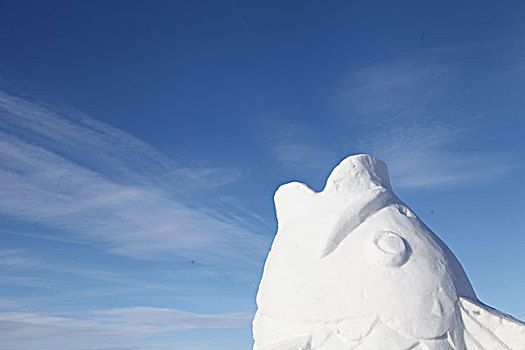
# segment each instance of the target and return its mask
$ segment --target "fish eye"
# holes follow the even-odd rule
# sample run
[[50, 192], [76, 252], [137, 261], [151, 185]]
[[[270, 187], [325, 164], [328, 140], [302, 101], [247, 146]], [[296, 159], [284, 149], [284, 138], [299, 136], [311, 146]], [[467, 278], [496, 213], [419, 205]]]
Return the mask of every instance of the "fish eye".
[[407, 245], [404, 239], [394, 232], [385, 231], [374, 235], [368, 250], [368, 256], [376, 265], [384, 267], [394, 267], [403, 265], [406, 261], [408, 256], [407, 251]]

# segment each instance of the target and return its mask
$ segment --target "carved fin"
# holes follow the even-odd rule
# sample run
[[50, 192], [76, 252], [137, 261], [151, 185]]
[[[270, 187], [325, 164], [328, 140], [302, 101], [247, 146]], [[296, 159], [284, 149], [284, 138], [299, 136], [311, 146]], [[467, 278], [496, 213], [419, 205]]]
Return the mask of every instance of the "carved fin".
[[468, 350], [525, 350], [525, 323], [521, 322], [506, 314], [475, 301], [464, 298], [460, 298], [461, 313], [465, 331], [465, 342]]

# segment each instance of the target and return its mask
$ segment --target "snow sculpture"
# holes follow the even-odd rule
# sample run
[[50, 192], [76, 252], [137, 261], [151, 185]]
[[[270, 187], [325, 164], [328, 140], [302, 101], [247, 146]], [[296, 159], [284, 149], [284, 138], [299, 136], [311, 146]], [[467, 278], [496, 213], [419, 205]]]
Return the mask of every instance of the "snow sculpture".
[[258, 310], [253, 323], [254, 350], [345, 350], [349, 349], [388, 350], [420, 349], [431, 350], [525, 350], [525, 324], [482, 303], [478, 300], [462, 267], [448, 247], [392, 192], [387, 167], [383, 162], [367, 155], [355, 155], [347, 158], [333, 170], [323, 191], [316, 193], [302, 183], [294, 182], [280, 186], [275, 195], [278, 231], [267, 259], [257, 297]]

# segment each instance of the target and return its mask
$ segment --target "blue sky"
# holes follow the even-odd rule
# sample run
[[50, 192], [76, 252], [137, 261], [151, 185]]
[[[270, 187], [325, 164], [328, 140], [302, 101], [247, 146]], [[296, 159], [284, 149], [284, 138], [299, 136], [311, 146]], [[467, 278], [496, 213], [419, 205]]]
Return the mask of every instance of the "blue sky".
[[277, 185], [297, 179], [320, 191], [331, 169], [348, 154], [370, 153], [388, 162], [395, 192], [447, 243], [462, 262], [481, 301], [525, 320], [525, 254], [525, 182], [523, 178], [525, 117], [525, 31], [523, 2], [457, 2], [229, 1], [53, 1], [0, 1], [0, 349], [155, 350], [159, 349], [226, 350], [249, 349], [252, 343], [250, 325], [258, 282], [276, 227], [272, 198]]

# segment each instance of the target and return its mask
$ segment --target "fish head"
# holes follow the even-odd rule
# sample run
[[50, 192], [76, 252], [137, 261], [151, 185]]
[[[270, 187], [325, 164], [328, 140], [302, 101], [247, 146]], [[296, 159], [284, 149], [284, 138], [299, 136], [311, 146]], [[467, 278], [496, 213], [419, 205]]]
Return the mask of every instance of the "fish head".
[[368, 155], [358, 155], [347, 158], [333, 170], [323, 191], [316, 192], [299, 182], [285, 184], [278, 189], [275, 195], [278, 230], [266, 262], [257, 297], [259, 311], [273, 319], [295, 324], [316, 325], [348, 319], [357, 319], [375, 315], [384, 323], [402, 334], [424, 338], [434, 338], [445, 334], [457, 320], [457, 307], [458, 295], [475, 299], [475, 295], [463, 269], [449, 248], [393, 193], [385, 163]]

